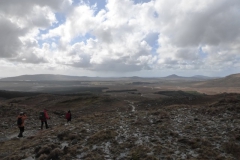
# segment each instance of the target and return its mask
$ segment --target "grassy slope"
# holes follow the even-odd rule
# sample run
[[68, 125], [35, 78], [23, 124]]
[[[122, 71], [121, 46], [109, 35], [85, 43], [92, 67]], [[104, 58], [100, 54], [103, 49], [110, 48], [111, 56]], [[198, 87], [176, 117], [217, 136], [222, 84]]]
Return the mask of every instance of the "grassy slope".
[[[182, 154], [192, 159], [213, 159], [217, 157], [220, 159], [236, 159], [240, 154], [239, 152], [240, 146], [239, 142], [240, 138], [238, 123], [240, 115], [240, 95], [236, 94], [226, 94], [210, 96], [197, 94], [197, 98], [192, 100], [186, 100], [185, 96], [190, 94], [196, 95], [195, 93], [179, 92], [160, 92], [172, 98], [150, 99], [145, 99], [139, 95], [120, 96], [114, 97], [110, 95], [81, 95], [69, 96], [45, 94], [29, 97], [16, 98], [7, 100], [2, 100], [0, 104], [1, 108], [1, 121], [9, 124], [1, 129], [7, 135], [12, 135], [18, 132], [16, 126], [9, 127], [16, 122], [16, 114], [20, 111], [24, 110], [28, 116], [28, 120], [26, 124], [26, 131], [24, 134], [28, 137], [21, 139], [13, 138], [0, 142], [0, 159], [20, 159], [33, 156], [39, 159], [71, 159], [75, 158], [90, 159], [105, 159], [109, 158], [114, 159], [134, 159], [163, 159], [180, 158]], [[39, 124], [37, 117], [38, 111], [44, 108], [47, 108], [52, 120], [49, 121], [50, 129], [42, 131], [38, 130]], [[70, 125], [65, 125], [64, 113], [71, 108], [73, 115], [73, 120]], [[132, 104], [136, 107], [136, 111], [132, 112]], [[63, 148], [64, 143], [69, 145]]]

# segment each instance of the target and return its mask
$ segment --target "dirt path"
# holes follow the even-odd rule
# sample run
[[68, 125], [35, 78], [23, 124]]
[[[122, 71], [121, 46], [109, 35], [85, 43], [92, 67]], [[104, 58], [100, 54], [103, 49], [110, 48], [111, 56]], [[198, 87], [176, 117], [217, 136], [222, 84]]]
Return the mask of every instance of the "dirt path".
[[[27, 137], [33, 136], [40, 132], [42, 130], [33, 129], [35, 130], [28, 130], [24, 131], [23, 135], [25, 139]], [[15, 132], [17, 133], [6, 135], [5, 136], [5, 140], [4, 141], [15, 138], [17, 138], [17, 137], [19, 133], [20, 132]]]
[[127, 100], [123, 100], [125, 101], [129, 103], [129, 104], [132, 108], [131, 112], [132, 111], [133, 112], [137, 111], [135, 109], [134, 102]]

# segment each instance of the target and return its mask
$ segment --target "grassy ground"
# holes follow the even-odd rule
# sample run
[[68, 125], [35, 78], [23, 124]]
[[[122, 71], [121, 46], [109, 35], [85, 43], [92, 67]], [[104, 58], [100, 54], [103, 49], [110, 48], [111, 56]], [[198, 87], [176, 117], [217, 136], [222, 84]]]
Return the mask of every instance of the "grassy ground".
[[[30, 97], [25, 97], [9, 99], [4, 99], [0, 101], [0, 117], [1, 122], [0, 145], [0, 159], [10, 160], [29, 158], [42, 160], [51, 159], [114, 159], [120, 160], [155, 159], [228, 159], [237, 160], [240, 156], [240, 130], [239, 126], [240, 120], [240, 94], [232, 94], [205, 95], [194, 92], [184, 92], [180, 91], [172, 92], [165, 92], [159, 92], [159, 97], [149, 98], [139, 94], [123, 93], [105, 94], [59, 95], [43, 94]], [[16, 137], [18, 130], [16, 126], [16, 116], [21, 111], [26, 112], [28, 117], [25, 128], [24, 137], [20, 139]], [[51, 118], [48, 122], [50, 127], [49, 129], [39, 130], [40, 122], [38, 119], [38, 112], [44, 109], [46, 108]], [[64, 115], [69, 109], [72, 111], [72, 121], [67, 124]]]

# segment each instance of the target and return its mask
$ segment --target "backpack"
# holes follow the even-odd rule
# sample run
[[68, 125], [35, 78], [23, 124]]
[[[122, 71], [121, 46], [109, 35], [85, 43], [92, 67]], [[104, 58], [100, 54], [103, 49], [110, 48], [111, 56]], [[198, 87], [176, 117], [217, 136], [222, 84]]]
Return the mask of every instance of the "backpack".
[[40, 112], [39, 114], [39, 118], [40, 120], [44, 120], [45, 119], [45, 115], [44, 112]]
[[17, 125], [20, 126], [22, 125], [23, 121], [22, 122], [22, 117], [19, 117], [17, 121]]
[[70, 119], [71, 118], [71, 114], [70, 113], [66, 113], [66, 117], [65, 115], [66, 119]]

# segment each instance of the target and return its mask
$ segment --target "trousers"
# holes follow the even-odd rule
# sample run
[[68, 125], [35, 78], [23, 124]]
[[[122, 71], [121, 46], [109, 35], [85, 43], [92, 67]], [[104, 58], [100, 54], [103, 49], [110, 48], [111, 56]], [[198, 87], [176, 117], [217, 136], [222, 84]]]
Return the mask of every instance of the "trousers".
[[46, 129], [49, 128], [47, 122], [48, 121], [41, 121], [41, 129], [43, 129], [43, 126], [45, 122], [45, 124]]

